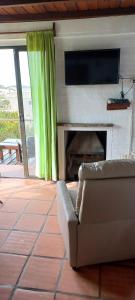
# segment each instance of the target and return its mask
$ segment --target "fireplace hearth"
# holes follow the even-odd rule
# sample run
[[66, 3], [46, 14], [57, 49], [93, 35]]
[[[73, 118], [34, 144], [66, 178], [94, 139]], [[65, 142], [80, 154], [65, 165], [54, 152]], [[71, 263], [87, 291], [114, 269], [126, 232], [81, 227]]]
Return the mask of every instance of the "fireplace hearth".
[[70, 143], [73, 138], [77, 132], [87, 132], [91, 133], [92, 132], [96, 132], [104, 149], [104, 159], [107, 159], [106, 160], [115, 158], [114, 154], [113, 153], [113, 140], [114, 124], [110, 123], [58, 123], [58, 176], [59, 180], [67, 180], [67, 151]]
[[66, 155], [66, 180], [78, 180], [78, 170], [81, 163], [85, 162], [87, 163], [94, 162], [107, 159], [106, 158], [106, 140], [107, 132], [105, 131], [69, 131], [68, 134], [67, 138]]

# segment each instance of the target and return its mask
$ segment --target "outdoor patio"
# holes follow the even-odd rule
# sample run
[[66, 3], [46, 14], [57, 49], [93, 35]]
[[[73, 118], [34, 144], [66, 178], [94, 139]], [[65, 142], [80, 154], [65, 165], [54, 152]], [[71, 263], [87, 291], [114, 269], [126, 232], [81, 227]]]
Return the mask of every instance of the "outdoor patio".
[[[130, 262], [99, 265], [80, 268], [78, 272], [73, 271], [69, 265], [67, 259], [62, 238], [57, 220], [56, 197], [56, 184], [49, 182], [47, 183], [42, 180], [24, 179], [4, 179], [0, 178], [0, 200], [4, 203], [0, 205], [0, 300], [37, 300], [41, 299], [54, 300], [80, 300], [91, 299], [122, 300], [126, 299], [131, 300], [135, 299], [135, 274], [134, 261]], [[75, 183], [70, 183], [70, 187], [74, 187]]]
[[23, 165], [23, 163], [18, 160], [17, 161], [16, 152], [17, 151], [13, 150], [9, 151], [4, 149], [2, 153], [2, 157], [0, 157], [0, 176], [5, 177], [13, 177], [24, 178]]
[[[15, 178], [13, 177], [20, 178], [24, 178], [24, 169], [23, 162], [17, 161], [16, 158], [16, 153], [13, 149], [10, 154], [9, 151], [5, 150], [3, 153], [3, 160], [0, 159], [0, 176], [3, 177], [8, 177]], [[28, 158], [28, 162], [29, 172], [30, 176], [35, 176], [35, 158]]]

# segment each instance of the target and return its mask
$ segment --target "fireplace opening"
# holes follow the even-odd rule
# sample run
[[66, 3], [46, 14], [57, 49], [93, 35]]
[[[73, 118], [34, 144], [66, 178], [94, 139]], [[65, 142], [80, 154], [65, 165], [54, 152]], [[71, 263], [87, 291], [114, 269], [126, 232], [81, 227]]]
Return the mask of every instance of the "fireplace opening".
[[78, 179], [78, 171], [79, 167], [83, 162], [87, 163], [99, 161], [107, 159], [106, 158], [106, 152], [107, 132], [105, 131], [69, 131], [67, 132], [66, 141], [66, 180], [71, 181], [79, 180]]

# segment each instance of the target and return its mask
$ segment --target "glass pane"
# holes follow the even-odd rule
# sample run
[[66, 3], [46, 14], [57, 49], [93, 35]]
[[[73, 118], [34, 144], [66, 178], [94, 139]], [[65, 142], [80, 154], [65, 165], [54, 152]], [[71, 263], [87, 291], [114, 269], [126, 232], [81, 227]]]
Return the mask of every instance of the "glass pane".
[[13, 50], [11, 49], [2, 49], [0, 52], [0, 170], [1, 176], [5, 176], [12, 177], [16, 176], [19, 177], [23, 177], [23, 167], [21, 159], [18, 155], [22, 156], [21, 149], [21, 145], [20, 128], [19, 119], [18, 104], [16, 84], [15, 75], [14, 61]]
[[34, 129], [33, 122], [32, 103], [30, 86], [30, 82], [28, 66], [27, 53], [26, 51], [22, 51], [20, 52], [19, 53], [20, 66], [21, 76], [22, 90], [23, 96], [24, 116], [25, 123], [26, 139], [27, 147], [28, 161], [29, 175], [31, 176], [35, 176], [35, 148]]

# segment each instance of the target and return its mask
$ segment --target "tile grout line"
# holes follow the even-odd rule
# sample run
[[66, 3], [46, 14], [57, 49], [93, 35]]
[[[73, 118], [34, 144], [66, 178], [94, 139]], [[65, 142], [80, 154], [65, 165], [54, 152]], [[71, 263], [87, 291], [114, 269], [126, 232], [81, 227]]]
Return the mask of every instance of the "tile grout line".
[[[11, 293], [9, 300], [12, 300], [14, 295], [14, 293], [16, 289], [17, 284], [20, 278], [27, 263], [30, 257], [31, 256], [26, 256], [26, 260], [22, 268], [17, 280], [15, 285]], [[22, 216], [23, 214], [23, 213], [28, 205], [30, 201], [30, 199], [27, 204], [22, 211], [17, 219], [17, 220], [13, 226], [12, 229], [13, 232], [14, 228], [14, 227]]]
[[[51, 205], [50, 208], [47, 213], [45, 219], [40, 229], [34, 242], [30, 252], [21, 271], [15, 285], [13, 289], [10, 297], [9, 300], [12, 300], [14, 296], [15, 292], [18, 287], [20, 287], [18, 284], [20, 279], [23, 274], [23, 273], [26, 268], [26, 266], [28, 262], [33, 255], [32, 256], [33, 250], [37, 241], [39, 237], [42, 232], [43, 229], [45, 225], [46, 224], [50, 209], [51, 209]], [[53, 203], [53, 200], [52, 201]]]
[[[36, 199], [26, 198], [25, 196], [21, 197], [17, 196], [18, 197], [14, 196], [11, 196], [11, 194], [7, 195], [9, 196], [4, 197], [5, 202], [12, 200], [16, 200], [20, 201], [21, 200], [32, 201], [30, 200], [35, 201], [41, 201], [46, 202], [46, 201], [50, 202], [54, 200], [55, 200], [56, 195], [56, 191], [53, 196], [51, 196], [52, 199], [51, 200], [45, 199], [38, 199], [38, 195]], [[26, 190], [26, 188], [24, 185], [22, 188], [22, 191], [18, 191], [21, 192], [22, 192], [25, 187]], [[2, 198], [2, 202], [3, 202], [3, 198], [1, 196], [0, 199]], [[35, 188], [35, 191], [32, 192], [35, 192], [36, 190], [38, 188]], [[41, 191], [41, 188], [38, 190]], [[26, 191], [29, 192], [29, 190]], [[10, 200], [9, 198], [10, 195]], [[46, 186], [45, 188], [47, 188]], [[0, 191], [1, 193], [1, 189]], [[3, 205], [2, 206], [3, 208]]]
[[25, 207], [24, 206], [24, 210], [23, 208], [21, 212], [20, 210], [20, 214], [18, 211], [18, 215], [19, 215], [16, 221], [12, 227], [12, 230], [14, 230], [14, 228], [17, 223], [22, 216], [25, 209], [28, 205], [30, 203], [27, 203]]
[[[9, 233], [8, 234], [2, 243], [2, 245], [0, 247], [1, 248], [7, 240], [12, 231], [12, 229], [9, 229]], [[8, 230], [7, 229], [7, 231], [8, 231]]]
[[52, 207], [54, 199], [53, 201], [52, 199], [52, 204], [51, 204], [49, 209], [48, 210], [47, 215], [46, 213], [46, 218], [44, 224], [43, 223], [40, 231], [40, 233], [43, 233], [43, 230], [47, 222], [49, 215], [49, 213]]
[[58, 290], [60, 280], [62, 276], [62, 272], [64, 268], [64, 263], [66, 260], [66, 248], [65, 250], [64, 257], [62, 261], [61, 262], [61, 267], [58, 278], [57, 279], [57, 284], [55, 292], [55, 296], [54, 299], [56, 299], [57, 293], [61, 292]]
[[[20, 229], [16, 229], [14, 228], [19, 220], [20, 218], [21, 220], [21, 218], [24, 213], [26, 214], [44, 216], [48, 216], [51, 209], [55, 200], [56, 196], [56, 193], [54, 196], [54, 199], [50, 201], [46, 201], [48, 202], [52, 202], [48, 211], [47, 214], [39, 214], [29, 213], [25, 213], [25, 211], [30, 202], [30, 199], [26, 201], [28, 201], [28, 202], [24, 208], [25, 209], [23, 209], [19, 212], [18, 213], [18, 217], [15, 222], [11, 228], [3, 229], [5, 228], [0, 228], [0, 230], [4, 230], [17, 231], [21, 231]], [[9, 212], [3, 211], [3, 213], [12, 213], [17, 214], [17, 212]], [[35, 232], [37, 231], [30, 231], [26, 230], [26, 231], [24, 229], [24, 232]], [[10, 231], [7, 237], [8, 238], [11, 232]], [[7, 239], [5, 239], [3, 244], [2, 245], [6, 242]], [[24, 199], [26, 198], [22, 199], [22, 200], [26, 200]]]
[[[0, 254], [10, 255], [17, 256], [26, 256], [26, 257], [30, 256], [28, 257], [32, 256], [32, 257], [44, 259], [44, 258], [52, 260], [55, 260], [53, 259], [58, 260], [67, 261], [68, 259], [63, 257], [59, 257], [58, 256], [56, 257], [55, 257], [51, 256], [53, 257], [49, 256], [37, 255], [30, 253], [32, 254], [26, 254], [11, 252], [13, 253], [9, 252], [0, 252]], [[38, 236], [35, 241], [34, 244], [35, 244], [39, 236]]]
[[[49, 214], [50, 211], [50, 212], [53, 204], [53, 201], [56, 199], [52, 200], [52, 205], [50, 207], [46, 216], [48, 216], [46, 217], [46, 221], [42, 229], [42, 233], [48, 233], [46, 231], [43, 231], [44, 228], [47, 222], [50, 215]], [[49, 234], [49, 233], [48, 234]], [[53, 233], [52, 234], [53, 234]]]
[[25, 267], [30, 257], [28, 256], [26, 256], [26, 260], [22, 268], [17, 280], [14, 286], [10, 296], [9, 299], [10, 300], [12, 300], [14, 295], [14, 293], [16, 289], [18, 281], [19, 281]]
[[[56, 297], [57, 295], [58, 294], [71, 296], [78, 297], [79, 295], [79, 298], [96, 300], [101, 300], [101, 298], [94, 296], [81, 295], [77, 293], [64, 292], [60, 291], [56, 291]], [[50, 289], [39, 289], [27, 287], [19, 287], [20, 290], [29, 291], [37, 292], [52, 293], [54, 294], [54, 298], [55, 296], [55, 291]], [[55, 300], [55, 298], [53, 299]]]
[[[30, 233], [38, 233], [38, 231], [26, 230], [22, 229], [24, 230], [20, 229], [17, 229], [13, 228], [15, 229], [9, 228], [11, 229], [0, 229], [0, 232], [2, 230], [6, 231], [10, 231], [15, 232], [13, 231], [17, 232]], [[61, 233], [49, 232], [45, 232], [46, 234], [55, 235], [61, 235]], [[47, 217], [45, 218], [48, 219], [47, 216], [48, 215], [43, 215]], [[55, 215], [50, 215], [53, 216], [57, 216]], [[44, 231], [41, 232], [44, 233]], [[45, 227], [45, 224], [44, 225]]]
[[[50, 214], [50, 212], [54, 204], [56, 197], [56, 192], [54, 196], [54, 197], [51, 201], [47, 201], [47, 202], [51, 202], [51, 204], [47, 213], [48, 214], [37, 214], [40, 215], [44, 215], [45, 217], [45, 219], [39, 231], [37, 232], [33, 231], [31, 232], [37, 233], [37, 236], [33, 244], [31, 251], [28, 256], [24, 254], [12, 253], [5, 253], [4, 251], [4, 254], [16, 255], [20, 255], [26, 257], [26, 260], [22, 268], [18, 278], [14, 287], [14, 285], [10, 286], [13, 287], [12, 294], [11, 292], [10, 298], [11, 300], [14, 295], [14, 293], [17, 287], [19, 287], [18, 284], [19, 281], [28, 262], [28, 261], [32, 256], [33, 250], [35, 246], [36, 242], [38, 239], [40, 234], [43, 233], [43, 229], [45, 225]], [[27, 202], [29, 202], [25, 205], [24, 209], [19, 212], [18, 213], [18, 217], [16, 220], [16, 221], [10, 229], [7, 228], [7, 229], [4, 228], [0, 230], [9, 230], [9, 233], [7, 237], [3, 242], [3, 246], [6, 241], [11, 233], [12, 232], [17, 231], [26, 232], [30, 232], [32, 231], [19, 230], [18, 228], [18, 230], [14, 228], [17, 223], [21, 217], [25, 212], [26, 209], [30, 202], [30, 199], [28, 199]], [[45, 234], [53, 234], [60, 235], [60, 233], [53, 233], [45, 232]], [[62, 262], [64, 258], [60, 258], [57, 257], [54, 259], [57, 259]], [[53, 259], [55, 258], [52, 257], [47, 257], [45, 258]], [[27, 200], [21, 198], [17, 201], [22, 200]], [[32, 213], [30, 213], [28, 214], [34, 215], [36, 215]], [[56, 214], [52, 214], [52, 216], [56, 216]], [[5, 210], [5, 213], [9, 213], [11, 212], [6, 212]], [[53, 291], [51, 290], [47, 290], [51, 292]], [[34, 289], [37, 291], [40, 291], [36, 289]], [[27, 290], [30, 290], [28, 287]], [[45, 201], [47, 200], [43, 200], [43, 202]], [[13, 212], [16, 213], [17, 215], [17, 212]], [[41, 258], [43, 258], [42, 257], [38, 256]], [[34, 200], [36, 201], [35, 198]], [[44, 289], [43, 291], [45, 291]], [[44, 258], [46, 257], [43, 257]], [[54, 294], [54, 291], [53, 292]]]
[[14, 224], [10, 229], [6, 229], [10, 231], [7, 237], [4, 241], [0, 247], [1, 248], [5, 243], [9, 237], [12, 232], [13, 232], [14, 228], [14, 227], [17, 223], [18, 222], [20, 217], [22, 216], [23, 212], [23, 211], [26, 209], [24, 208], [28, 206], [28, 202], [27, 205], [23, 208], [25, 209], [21, 209], [23, 210], [19, 213], [18, 211], [18, 215], [19, 215]]
[[58, 290], [59, 283], [62, 275], [62, 273], [64, 266], [64, 258], [63, 260], [61, 259], [60, 271], [59, 272], [57, 279], [55, 288], [54, 293], [54, 300], [56, 299], [56, 295]]
[[[93, 296], [83, 295], [76, 293], [64, 292], [60, 291], [56, 291], [56, 297], [58, 293], [59, 294], [64, 295], [68, 296], [66, 295], [70, 296], [77, 297], [84, 299], [85, 299], [88, 300], [86, 299], [93, 300], [105, 300], [100, 298], [99, 297]], [[106, 300], [110, 300], [111, 299], [106, 299]], [[56, 299], [55, 297], [54, 300]]]
[[11, 296], [9, 300], [12, 300], [16, 290], [19, 286], [18, 284], [20, 279], [23, 274], [23, 273], [27, 266], [28, 261], [29, 261], [32, 256], [32, 253], [35, 246], [35, 244], [39, 237], [41, 231], [39, 231], [35, 240], [32, 247], [30, 252], [28, 256], [26, 256], [27, 258], [23, 266], [18, 278], [11, 294]]
[[[4, 241], [0, 247], [1, 248], [4, 244], [8, 238], [11, 233], [15, 231], [15, 232], [30, 233], [38, 233], [38, 231], [29, 230], [19, 229], [14, 228], [14, 227], [17, 223], [23, 214], [23, 212], [22, 212], [17, 219], [17, 220], [12, 227], [12, 228], [3, 229], [1, 228], [0, 230], [9, 231], [9, 233], [7, 237]], [[45, 222], [43, 222], [42, 226], [41, 233], [45, 233], [44, 232], [43, 230], [45, 225], [47, 221], [49, 216], [58, 216], [56, 215], [50, 215], [49, 212], [51, 211], [53, 204], [53, 202], [49, 209], [47, 213], [48, 214], [32, 214], [32, 213], [29, 215], [41, 215], [45, 217]], [[47, 232], [45, 231], [46, 234], [55, 235], [61, 235], [61, 233], [57, 233]]]
[[[28, 215], [40, 215], [38, 216], [46, 215], [46, 213], [37, 213], [33, 212], [35, 213], [31, 212], [27, 212], [23, 211], [23, 214]], [[3, 211], [0, 213], [5, 214], [3, 213], [12, 214], [17, 214], [17, 212], [13, 212], [9, 211], [11, 212], [7, 211]], [[49, 202], [49, 203], [51, 202], [47, 201], [45, 202]], [[28, 207], [28, 204], [27, 205]], [[0, 230], [1, 230], [1, 229], [0, 228]]]

